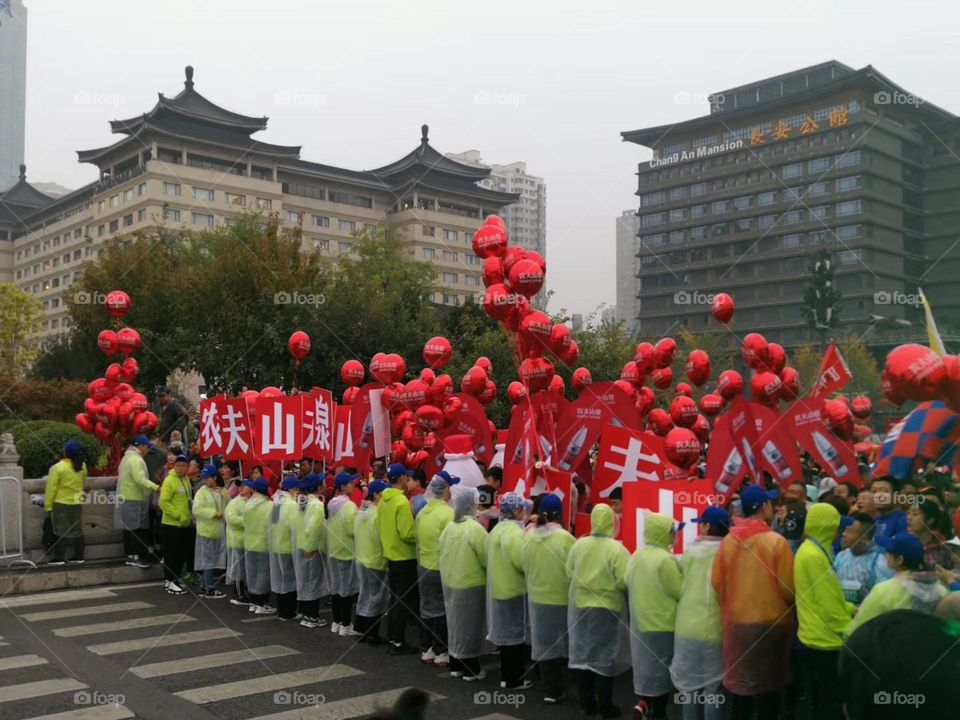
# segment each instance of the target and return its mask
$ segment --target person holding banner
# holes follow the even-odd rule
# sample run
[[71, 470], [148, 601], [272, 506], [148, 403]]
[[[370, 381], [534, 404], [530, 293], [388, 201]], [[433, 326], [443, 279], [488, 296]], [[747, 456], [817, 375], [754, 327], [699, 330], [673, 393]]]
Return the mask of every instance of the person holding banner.
[[[712, 567], [722, 540], [728, 533], [731, 520], [727, 511], [717, 505], [706, 509], [700, 517], [692, 520], [700, 526], [700, 533], [693, 543], [686, 543], [681, 563], [683, 579], [680, 598], [677, 605], [673, 657], [670, 668], [671, 679], [680, 696], [688, 700], [682, 707], [682, 720], [721, 720], [726, 699], [723, 695], [721, 683], [724, 672], [722, 645], [722, 619], [719, 601], [711, 582]], [[689, 702], [691, 695], [700, 702]]]
[[732, 715], [735, 720], [748, 720], [755, 713], [759, 720], [777, 720], [781, 692], [791, 681], [790, 651], [794, 633], [790, 607], [794, 601], [794, 557], [787, 540], [770, 529], [774, 514], [772, 502], [778, 495], [752, 484], [742, 490], [740, 499], [743, 518], [737, 518], [731, 531], [723, 540], [712, 569], [712, 584], [719, 598], [724, 620], [723, 634], [725, 671], [724, 685], [732, 694]]
[[289, 475], [283, 478], [279, 491], [274, 492], [271, 519], [270, 546], [270, 567], [271, 589], [276, 596], [278, 618], [285, 621], [297, 619], [297, 581], [293, 556], [293, 539], [299, 515], [297, 498], [300, 485], [297, 476]]
[[563, 503], [560, 497], [551, 493], [542, 497], [539, 506], [540, 524], [525, 535], [521, 548], [521, 565], [526, 582], [530, 618], [531, 658], [539, 664], [546, 689], [544, 700], [546, 704], [559, 704], [563, 699], [563, 667], [567, 664], [568, 651], [567, 623], [569, 584], [565, 569], [567, 557], [576, 539], [563, 527]]
[[355, 521], [356, 569], [359, 583], [359, 593], [357, 603], [354, 631], [340, 634], [361, 636], [360, 642], [375, 644], [382, 642], [379, 631], [381, 618], [387, 612], [389, 605], [389, 589], [387, 575], [387, 563], [383, 556], [381, 543], [376, 524], [377, 507], [385, 490], [389, 488], [389, 484], [382, 480], [373, 480], [368, 487], [367, 499], [357, 514]]
[[669, 668], [673, 658], [677, 605], [682, 593], [682, 577], [679, 562], [672, 552], [675, 541], [675, 531], [673, 519], [664, 515], [647, 512], [645, 516], [643, 546], [638, 547], [627, 566], [627, 586], [630, 605], [631, 647], [634, 691], [639, 698], [635, 710], [635, 716], [660, 720], [665, 718], [672, 685]]
[[293, 538], [295, 570], [297, 585], [298, 613], [302, 615], [301, 626], [309, 628], [325, 627], [327, 620], [319, 617], [320, 598], [326, 594], [325, 569], [326, 561], [326, 531], [325, 508], [319, 496], [322, 486], [322, 476], [311, 473], [305, 476], [302, 483], [302, 492], [297, 499], [298, 518], [295, 525]]
[[269, 498], [269, 485], [265, 479], [246, 480], [243, 485], [253, 491], [243, 513], [243, 534], [245, 574], [250, 611], [260, 615], [268, 615], [276, 613], [276, 609], [268, 604], [271, 587], [271, 568], [269, 548], [270, 521], [273, 505]]
[[227, 596], [216, 588], [216, 581], [220, 570], [226, 568], [225, 530], [224, 513], [229, 498], [225, 489], [219, 486], [220, 477], [218, 469], [212, 465], [206, 465], [200, 474], [204, 484], [197, 490], [192, 506], [192, 511], [196, 524], [196, 537], [194, 563], [194, 569], [202, 574], [203, 589], [198, 596], [205, 599], [221, 599]]
[[353, 609], [358, 593], [358, 580], [355, 565], [355, 521], [358, 510], [351, 497], [354, 490], [358, 475], [343, 471], [335, 475], [334, 484], [336, 494], [328, 503], [327, 541], [329, 569], [328, 575], [332, 604], [333, 621], [331, 625], [331, 632], [348, 636], [354, 633], [353, 624]]
[[487, 532], [476, 519], [479, 495], [476, 489], [457, 485], [451, 489], [454, 518], [444, 529], [439, 540], [439, 566], [443, 589], [445, 611], [448, 622], [448, 649], [451, 659], [450, 676], [470, 682], [484, 679], [487, 675], [481, 670], [480, 662], [483, 646], [485, 623], [486, 547]]
[[626, 571], [630, 556], [626, 548], [612, 537], [618, 530], [614, 513], [609, 505], [599, 503], [591, 511], [591, 534], [578, 539], [571, 548], [566, 561], [566, 575], [570, 582], [568, 606], [569, 668], [575, 670], [580, 706], [585, 715], [593, 716], [599, 713], [602, 718], [620, 717], [621, 711], [613, 702], [613, 678], [629, 667], [629, 648], [623, 631], [626, 626], [625, 612]]
[[452, 487], [460, 482], [459, 478], [451, 475], [444, 470], [434, 476], [427, 488], [425, 495], [427, 503], [414, 519], [417, 539], [418, 577], [421, 623], [426, 627], [430, 637], [431, 647], [421, 654], [421, 661], [443, 667], [449, 666], [449, 656], [447, 648], [447, 629], [442, 584], [439, 568], [439, 538], [446, 526], [453, 521], [454, 512], [449, 503]]
[[524, 690], [532, 686], [532, 682], [524, 679], [525, 671], [525, 646], [529, 639], [527, 633], [527, 608], [526, 585], [521, 562], [521, 548], [525, 537], [524, 528], [524, 518], [533, 505], [517, 493], [507, 493], [500, 498], [500, 521], [487, 538], [486, 544], [488, 580], [487, 593], [488, 640], [499, 648], [501, 673], [501, 687]]
[[253, 493], [250, 487], [245, 484], [241, 484], [237, 496], [230, 500], [225, 509], [224, 516], [226, 523], [226, 577], [228, 582], [232, 582], [234, 586], [234, 597], [230, 598], [230, 603], [236, 605], [249, 606], [250, 602], [245, 588], [245, 553], [243, 537], [244, 533], [244, 513], [247, 507], [247, 501]]

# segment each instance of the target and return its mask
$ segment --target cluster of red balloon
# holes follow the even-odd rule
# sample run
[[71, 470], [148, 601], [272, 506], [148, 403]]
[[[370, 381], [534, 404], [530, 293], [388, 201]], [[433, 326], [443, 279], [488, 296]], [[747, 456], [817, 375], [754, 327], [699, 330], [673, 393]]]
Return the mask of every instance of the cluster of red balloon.
[[943, 400], [956, 412], [960, 412], [960, 356], [956, 355], [941, 356], [928, 347], [917, 344], [905, 344], [892, 349], [886, 359], [882, 380], [882, 386], [885, 398], [896, 405], [900, 405], [906, 400], [924, 401], [929, 400]]
[[[139, 333], [133, 328], [125, 327], [117, 331], [106, 329], [98, 334], [98, 346], [109, 359], [119, 354], [124, 356], [123, 362], [113, 362], [106, 368], [104, 376], [89, 383], [83, 412], [75, 415], [75, 423], [83, 432], [93, 435], [104, 444], [115, 444], [132, 435], [151, 432], [156, 429], [158, 421], [156, 415], [148, 410], [149, 404], [145, 395], [135, 390], [133, 385], [139, 373], [139, 366], [136, 359], [131, 356], [141, 348], [142, 344]], [[127, 293], [117, 290], [107, 294], [105, 305], [108, 312], [115, 320], [120, 321], [130, 311], [131, 301]]]
[[[757, 333], [750, 333], [743, 338], [741, 351], [743, 359], [754, 372], [750, 382], [751, 394], [754, 400], [773, 408], [779, 408], [780, 400], [789, 401], [797, 400], [800, 393], [800, 382], [799, 373], [793, 368], [786, 365], [787, 357], [784, 348], [776, 343], [768, 343], [764, 337]], [[742, 389], [742, 377], [739, 383]]]

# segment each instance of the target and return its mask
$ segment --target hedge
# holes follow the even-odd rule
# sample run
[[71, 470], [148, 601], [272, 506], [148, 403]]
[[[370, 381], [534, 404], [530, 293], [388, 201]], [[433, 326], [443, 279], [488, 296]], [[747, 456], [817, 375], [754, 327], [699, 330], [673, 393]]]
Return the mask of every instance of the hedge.
[[62, 457], [62, 445], [69, 441], [79, 441], [83, 447], [89, 472], [103, 464], [105, 449], [95, 438], [82, 432], [74, 424], [52, 421], [20, 421], [6, 420], [0, 422], [0, 433], [12, 433], [17, 450], [20, 457], [19, 464], [24, 468], [24, 478], [38, 478], [46, 475], [50, 467]]

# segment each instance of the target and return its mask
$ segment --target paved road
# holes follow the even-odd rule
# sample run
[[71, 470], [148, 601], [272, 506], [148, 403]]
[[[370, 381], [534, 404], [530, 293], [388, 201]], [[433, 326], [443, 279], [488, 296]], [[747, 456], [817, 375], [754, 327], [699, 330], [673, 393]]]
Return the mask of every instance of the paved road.
[[[500, 689], [497, 657], [483, 658], [489, 678], [474, 685], [450, 678], [447, 672], [420, 664], [418, 657], [389, 657], [384, 650], [332, 635], [327, 628], [310, 630], [269, 617], [257, 617], [225, 600], [203, 601], [193, 596], [167, 596], [159, 582], [146, 585], [124, 585], [54, 592], [0, 599], [0, 719], [87, 720], [195, 720], [344, 720], [364, 717], [376, 707], [386, 706], [407, 687], [418, 686], [436, 695], [428, 715], [431, 720], [559, 720], [579, 717], [573, 690], [561, 706], [545, 706], [539, 686], [510, 698]], [[625, 712], [633, 704], [627, 677], [617, 682], [617, 698]]]

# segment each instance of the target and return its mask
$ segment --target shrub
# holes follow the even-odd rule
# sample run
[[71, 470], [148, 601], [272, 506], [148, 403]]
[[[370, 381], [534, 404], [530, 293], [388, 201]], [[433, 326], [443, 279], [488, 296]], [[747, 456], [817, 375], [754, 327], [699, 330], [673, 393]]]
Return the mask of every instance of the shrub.
[[[104, 459], [104, 448], [95, 438], [82, 432], [73, 424], [51, 421], [28, 421], [17, 423], [6, 430], [0, 424], [0, 432], [10, 432], [14, 434], [14, 440], [26, 478], [35, 478], [42, 477], [48, 473], [50, 467], [62, 457], [62, 445], [69, 441], [78, 441], [83, 445], [88, 472], [100, 466]], [[10, 421], [3, 421], [4, 426]]]
[[3, 406], [0, 410], [0, 416], [6, 416], [20, 420], [54, 420], [64, 422], [71, 422], [77, 413], [83, 412], [83, 403], [86, 396], [87, 383], [71, 380], [39, 380], [26, 378], [12, 382], [0, 380], [0, 397], [4, 398]]

